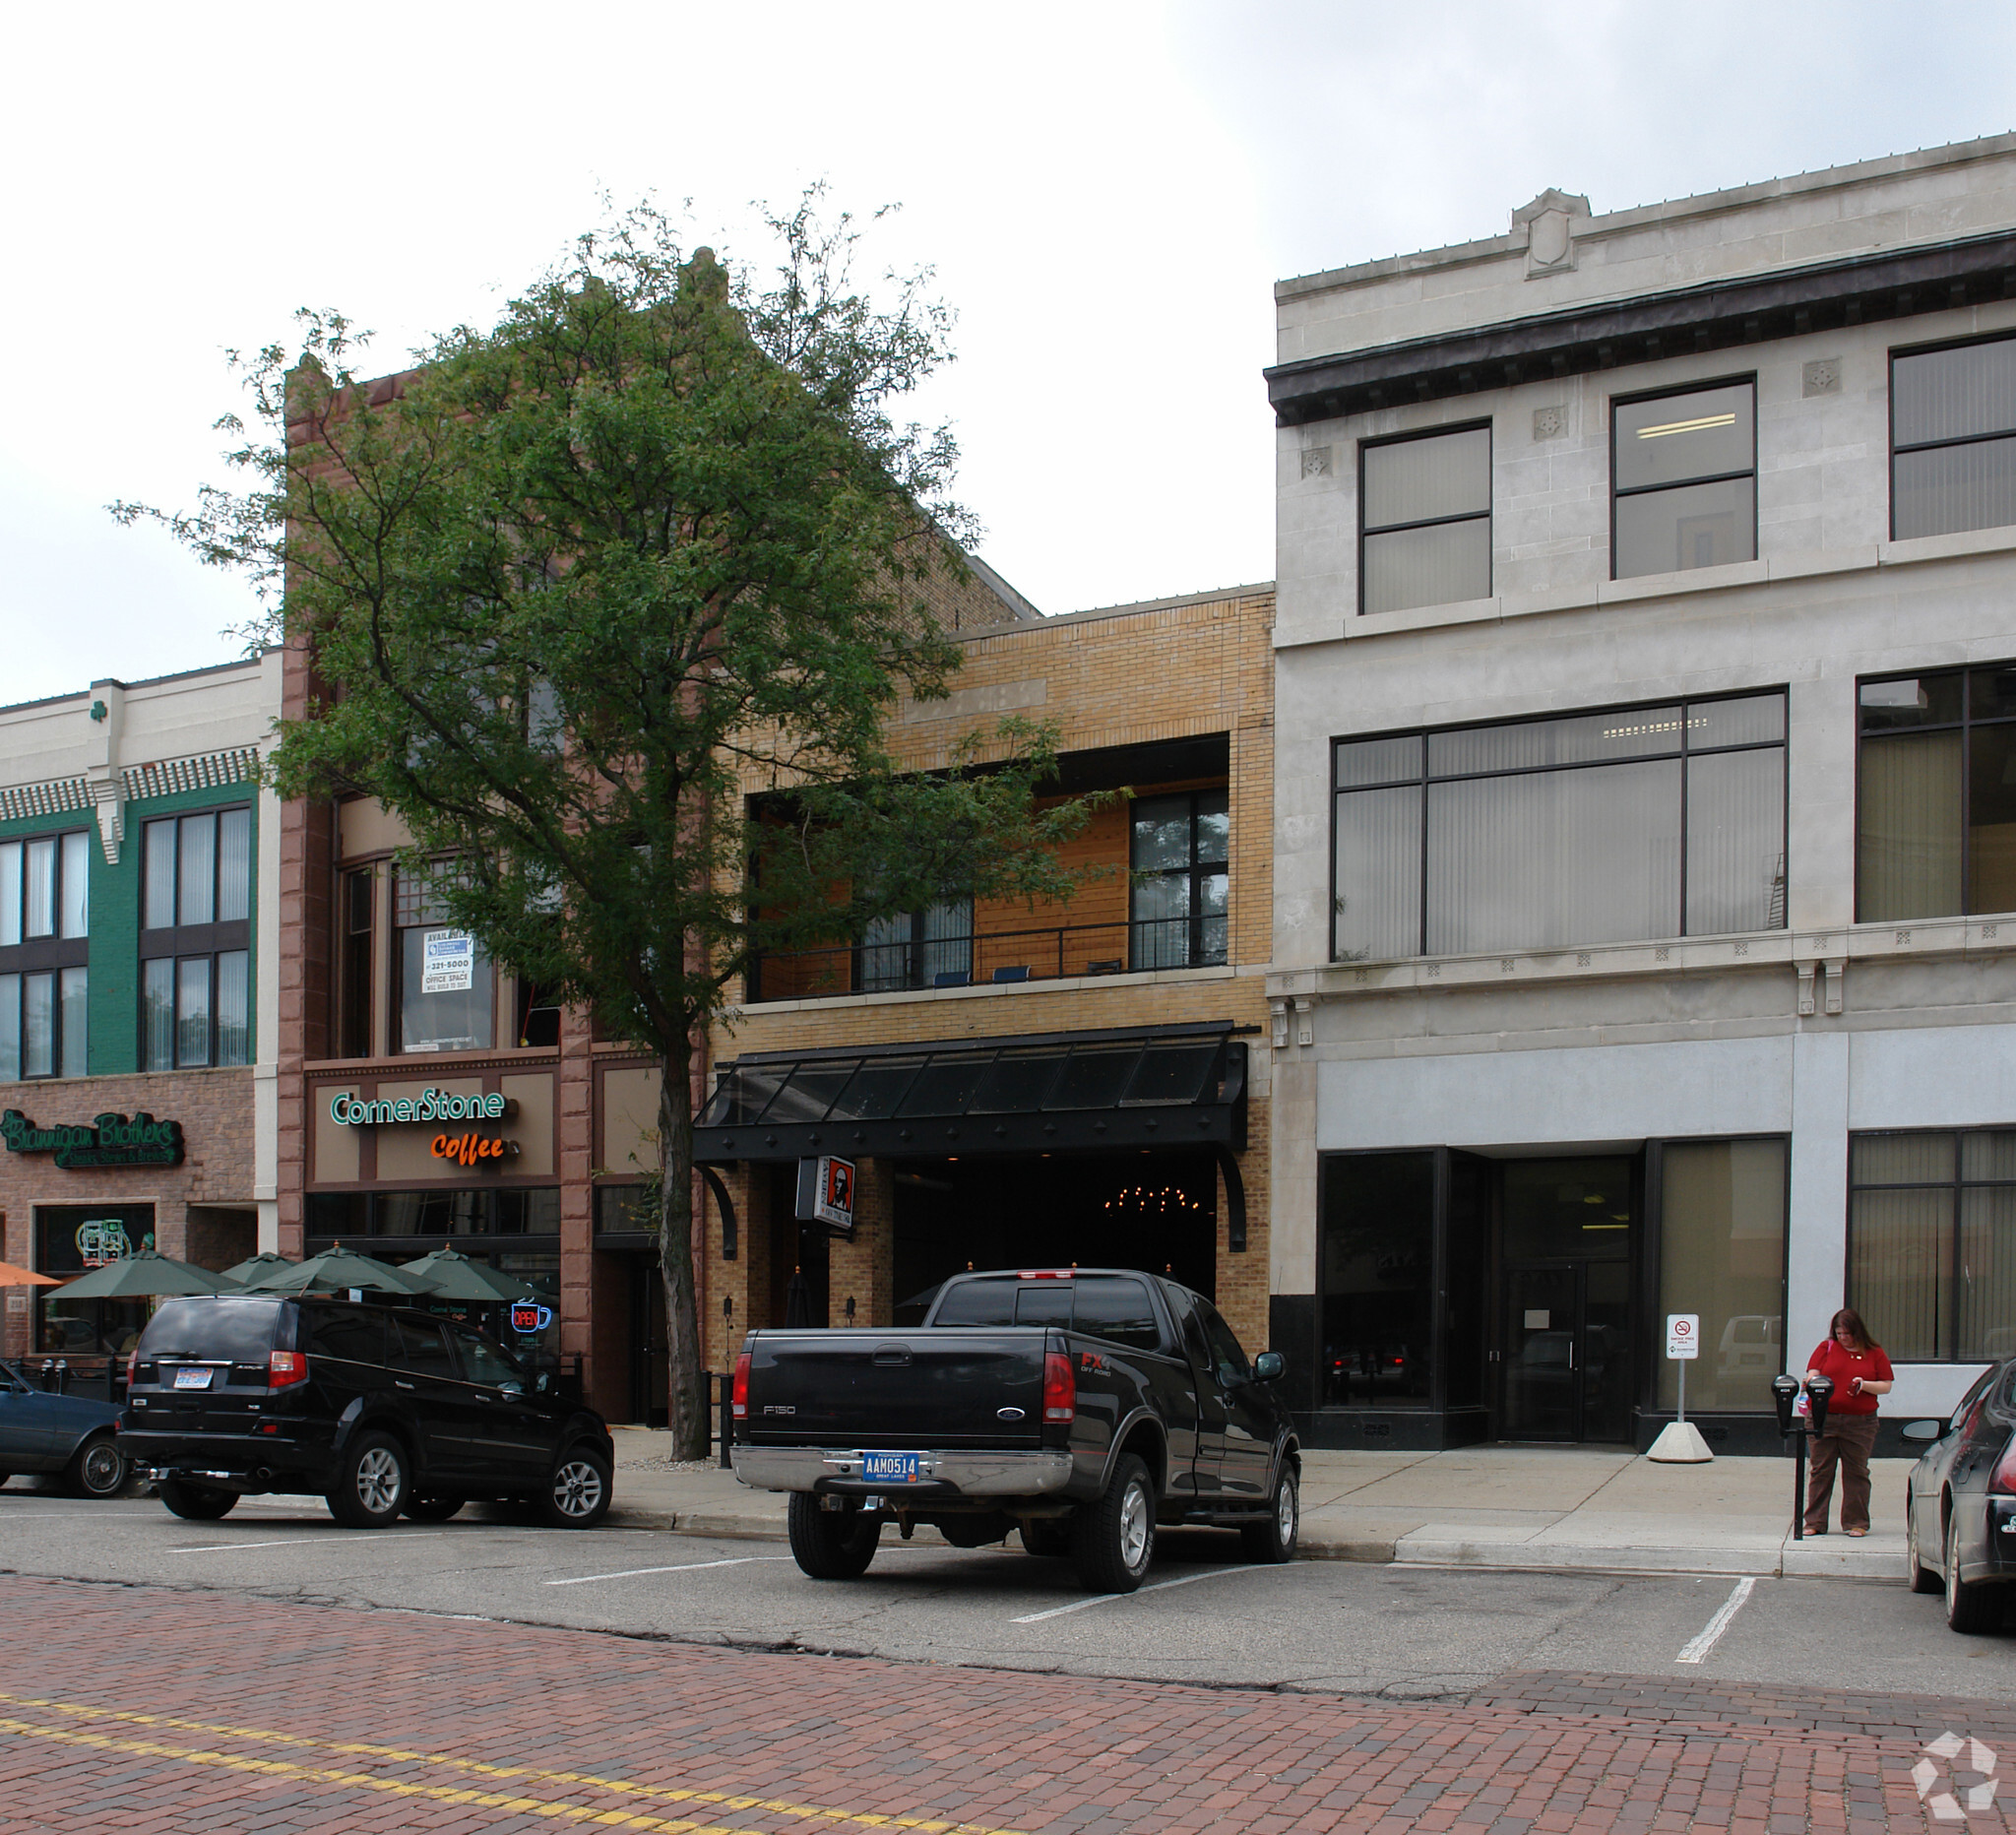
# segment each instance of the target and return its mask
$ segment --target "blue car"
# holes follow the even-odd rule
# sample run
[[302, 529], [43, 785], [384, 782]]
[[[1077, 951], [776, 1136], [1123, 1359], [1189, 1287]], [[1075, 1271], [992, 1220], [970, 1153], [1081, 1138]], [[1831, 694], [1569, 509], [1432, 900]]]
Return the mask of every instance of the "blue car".
[[58, 1474], [74, 1495], [97, 1498], [116, 1497], [126, 1487], [130, 1465], [116, 1443], [117, 1407], [80, 1397], [46, 1393], [29, 1382], [16, 1365], [0, 1360], [0, 1484], [16, 1474]]

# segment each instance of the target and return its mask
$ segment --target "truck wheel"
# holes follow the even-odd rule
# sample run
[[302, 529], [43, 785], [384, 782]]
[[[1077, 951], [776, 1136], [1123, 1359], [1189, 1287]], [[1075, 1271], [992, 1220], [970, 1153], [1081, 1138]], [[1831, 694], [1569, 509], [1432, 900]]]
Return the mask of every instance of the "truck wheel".
[[1137, 1590], [1149, 1570], [1154, 1549], [1156, 1504], [1154, 1488], [1145, 1464], [1135, 1455], [1124, 1455], [1118, 1462], [1105, 1491], [1095, 1503], [1082, 1507], [1075, 1521], [1073, 1553], [1081, 1583], [1091, 1592], [1124, 1594]]
[[1060, 1558], [1068, 1556], [1073, 1551], [1070, 1532], [1067, 1520], [1052, 1518], [1025, 1520], [1020, 1527], [1020, 1536], [1026, 1550], [1031, 1555], [1048, 1558]]
[[1296, 1548], [1299, 1524], [1298, 1482], [1293, 1468], [1284, 1459], [1264, 1520], [1241, 1525], [1240, 1533], [1246, 1557], [1254, 1562], [1283, 1563], [1292, 1560]]
[[337, 1482], [324, 1498], [333, 1517], [346, 1528], [373, 1529], [390, 1526], [398, 1519], [406, 1502], [410, 1482], [407, 1454], [401, 1443], [385, 1432], [367, 1431], [356, 1436], [339, 1463]]
[[159, 1499], [170, 1512], [186, 1520], [209, 1521], [221, 1519], [232, 1510], [239, 1499], [239, 1493], [210, 1487], [170, 1479], [162, 1479], [157, 1487]]
[[809, 1493], [792, 1492], [788, 1505], [788, 1542], [794, 1559], [807, 1576], [828, 1581], [857, 1578], [870, 1566], [879, 1542], [883, 1520], [878, 1516], [863, 1519], [857, 1508], [830, 1512], [819, 1508], [819, 1500]]

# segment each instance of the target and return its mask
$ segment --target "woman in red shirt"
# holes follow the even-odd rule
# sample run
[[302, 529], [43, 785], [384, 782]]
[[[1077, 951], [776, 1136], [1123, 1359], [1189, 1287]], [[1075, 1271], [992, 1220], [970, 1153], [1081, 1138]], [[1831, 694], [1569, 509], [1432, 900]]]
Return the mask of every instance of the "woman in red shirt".
[[1824, 1434], [1813, 1438], [1803, 1528], [1805, 1536], [1825, 1535], [1837, 1462], [1842, 1468], [1842, 1526], [1848, 1535], [1858, 1538], [1868, 1533], [1870, 1487], [1868, 1464], [1876, 1435], [1878, 1397], [1890, 1391], [1895, 1376], [1886, 1355], [1870, 1339], [1858, 1312], [1846, 1306], [1833, 1315], [1829, 1339], [1809, 1357], [1805, 1381], [1824, 1374], [1833, 1382]]

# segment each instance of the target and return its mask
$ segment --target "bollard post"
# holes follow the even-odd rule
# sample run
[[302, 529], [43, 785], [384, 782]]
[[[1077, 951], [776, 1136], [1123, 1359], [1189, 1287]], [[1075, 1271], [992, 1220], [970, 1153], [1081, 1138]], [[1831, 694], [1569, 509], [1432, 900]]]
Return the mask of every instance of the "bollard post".
[[732, 1470], [730, 1452], [732, 1428], [732, 1372], [719, 1372], [719, 1426], [720, 1446], [719, 1465], [722, 1470]]

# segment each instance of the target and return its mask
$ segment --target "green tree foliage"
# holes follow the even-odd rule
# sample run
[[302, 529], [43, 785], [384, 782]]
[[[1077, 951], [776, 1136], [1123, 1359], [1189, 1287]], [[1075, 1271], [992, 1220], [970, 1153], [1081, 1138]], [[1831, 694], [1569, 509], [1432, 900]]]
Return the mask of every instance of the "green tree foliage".
[[[773, 223], [780, 264], [766, 279], [681, 247], [668, 222], [649, 207], [626, 214], [510, 302], [493, 329], [457, 328], [421, 350], [410, 372], [367, 384], [351, 373], [360, 339], [339, 314], [301, 314], [298, 343], [243, 360], [257, 424], [225, 420], [250, 489], [207, 491], [195, 513], [158, 518], [209, 561], [247, 572], [267, 594], [267, 618], [247, 634], [308, 647], [319, 688], [304, 718], [285, 723], [272, 767], [283, 796], [362, 792], [397, 812], [412, 838], [402, 869], [433, 873], [446, 912], [503, 963], [662, 1059], [661, 1246], [671, 1353], [670, 1419], [681, 1455], [705, 1453], [708, 1426], [693, 1281], [692, 1074], [710, 1023], [754, 954], [857, 936], [862, 923], [945, 896], [1061, 898], [1074, 888], [1053, 851], [1085, 819], [1083, 804], [1039, 804], [1035, 792], [1054, 764], [1048, 731], [1012, 723], [936, 774], [900, 776], [883, 740], [898, 699], [943, 697], [961, 653], [928, 607], [966, 574], [955, 540], [968, 524], [944, 495], [956, 453], [948, 434], [898, 420], [895, 408], [946, 358], [947, 317], [912, 277], [885, 311], [852, 285], [853, 225], [821, 226], [810, 200]], [[761, 904], [743, 897], [753, 862]]]

